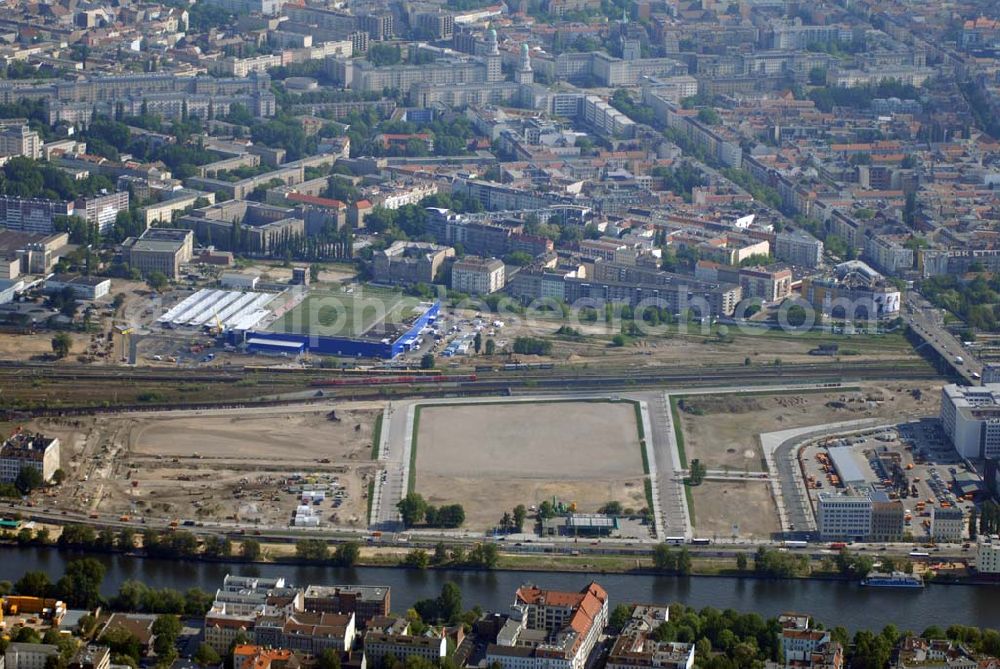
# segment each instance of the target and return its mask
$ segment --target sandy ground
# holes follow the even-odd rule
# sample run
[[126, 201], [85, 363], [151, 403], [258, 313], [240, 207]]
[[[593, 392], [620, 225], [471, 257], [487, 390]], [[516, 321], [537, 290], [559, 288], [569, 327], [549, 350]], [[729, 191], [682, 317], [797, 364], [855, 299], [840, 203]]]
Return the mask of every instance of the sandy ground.
[[[704, 413], [700, 416], [680, 410], [687, 460], [698, 458], [711, 469], [730, 468], [741, 470], [760, 471], [764, 468], [759, 440], [759, 433], [834, 422], [874, 417], [896, 418], [902, 415], [937, 415], [940, 385], [918, 384], [861, 385], [862, 391], [836, 391], [828, 393], [812, 393], [739, 396], [734, 395], [692, 396], [685, 401]], [[922, 390], [921, 399], [915, 399], [909, 391], [917, 386]], [[869, 402], [865, 398], [881, 398], [881, 401]]]
[[697, 537], [712, 538], [727, 538], [732, 536], [735, 523], [739, 536], [760, 539], [770, 539], [772, 533], [781, 531], [770, 485], [766, 482], [707, 481], [692, 488], [695, 511], [695, 533]]
[[571, 403], [480, 405], [453, 407], [426, 407], [421, 410], [416, 463], [416, 489], [432, 503], [463, 503], [467, 517], [466, 527], [485, 530], [495, 525], [503, 511], [519, 504], [529, 506], [554, 497], [567, 504], [575, 502], [579, 511], [594, 511], [606, 501], [616, 500], [636, 510], [645, 506], [642, 478], [642, 464], [633, 404], [575, 402]]
[[369, 458], [377, 410], [367, 405], [336, 410], [339, 422], [331, 421], [326, 411], [240, 410], [197, 415], [191, 412], [164, 413], [151, 416], [103, 416], [67, 419], [42, 419], [31, 424], [31, 428], [61, 438], [63, 467], [70, 476], [66, 491], [53, 502], [56, 508], [85, 509], [103, 514], [149, 516], [210, 522], [225, 521], [286, 527], [300, 498], [294, 487], [309, 483], [325, 487], [328, 498], [314, 509], [327, 525], [364, 526], [368, 482], [378, 468]]

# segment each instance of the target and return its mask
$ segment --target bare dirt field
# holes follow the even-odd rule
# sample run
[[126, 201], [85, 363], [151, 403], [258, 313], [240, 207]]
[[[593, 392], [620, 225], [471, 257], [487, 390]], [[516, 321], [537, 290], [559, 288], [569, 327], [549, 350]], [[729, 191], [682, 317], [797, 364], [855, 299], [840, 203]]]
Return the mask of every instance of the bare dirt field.
[[432, 504], [461, 503], [466, 510], [466, 527], [487, 530], [496, 524], [504, 511], [520, 504], [529, 506], [554, 497], [567, 504], [576, 503], [578, 510], [591, 513], [607, 501], [619, 501], [628, 508], [639, 509], [645, 506], [642, 463], [634, 407], [631, 403], [589, 402], [523, 403], [427, 407], [421, 409], [416, 458], [416, 489]]
[[745, 538], [770, 539], [772, 533], [780, 531], [779, 521], [770, 486], [767, 482], [749, 481], [705, 481], [701, 485], [692, 487], [694, 501], [696, 536], [707, 538], [726, 538], [732, 536], [735, 523], [738, 535]]
[[134, 515], [216, 522], [236, 521], [273, 526], [287, 526], [303, 485], [325, 490], [328, 498], [315, 508], [326, 525], [365, 525], [367, 483], [377, 469], [370, 456], [377, 405], [336, 408], [336, 420], [332, 420], [328, 409], [301, 408], [136, 414], [36, 421], [30, 428], [61, 438], [63, 468], [68, 474], [70, 495], [62, 495], [54, 505], [112, 515]]
[[678, 407], [687, 460], [698, 458], [710, 469], [730, 468], [737, 470], [762, 471], [763, 466], [759, 437], [760, 433], [814, 425], [876, 417], [899, 419], [905, 416], [937, 415], [940, 386], [926, 383], [884, 384], [861, 384], [859, 390], [836, 390], [831, 392], [736, 395], [692, 395], [683, 399], [686, 409]]

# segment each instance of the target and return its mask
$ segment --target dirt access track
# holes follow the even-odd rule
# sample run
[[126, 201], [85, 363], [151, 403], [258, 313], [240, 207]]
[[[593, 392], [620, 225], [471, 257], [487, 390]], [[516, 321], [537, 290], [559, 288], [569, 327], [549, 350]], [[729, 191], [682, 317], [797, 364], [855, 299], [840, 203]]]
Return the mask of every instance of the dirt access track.
[[433, 504], [461, 503], [466, 510], [466, 529], [488, 530], [497, 524], [503, 512], [519, 504], [531, 506], [554, 497], [567, 504], [575, 503], [580, 512], [593, 512], [606, 502], [615, 500], [632, 509], [645, 508], [642, 459], [634, 405], [630, 402], [572, 401], [564, 402], [521, 402], [456, 405], [429, 405], [421, 407], [417, 437], [415, 490]]

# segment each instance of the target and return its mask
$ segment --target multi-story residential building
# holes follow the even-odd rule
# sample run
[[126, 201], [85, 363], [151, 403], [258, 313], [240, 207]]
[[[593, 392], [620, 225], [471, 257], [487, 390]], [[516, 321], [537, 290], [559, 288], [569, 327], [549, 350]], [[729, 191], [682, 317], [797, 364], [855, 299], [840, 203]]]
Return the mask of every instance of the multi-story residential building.
[[876, 268], [887, 274], [899, 274], [913, 268], [914, 260], [914, 254], [913, 250], [904, 246], [896, 239], [888, 235], [871, 235], [865, 237], [864, 251], [866, 259], [873, 263]]
[[37, 643], [12, 642], [9, 643], [3, 656], [4, 664], [4, 669], [44, 669], [49, 657], [58, 657], [60, 652], [58, 647], [54, 645]]
[[53, 475], [60, 466], [60, 443], [58, 439], [19, 430], [0, 445], [0, 482], [14, 482], [21, 470], [26, 467], [36, 469], [41, 474], [44, 481], [50, 481]]
[[0, 156], [22, 156], [38, 160], [42, 155], [42, 141], [38, 132], [30, 129], [25, 119], [12, 119], [8, 120], [0, 120]]
[[966, 528], [965, 517], [960, 507], [942, 508], [932, 506], [931, 511], [931, 520], [930, 535], [935, 541], [946, 542], [960, 542], [963, 538]]
[[803, 278], [801, 292], [804, 299], [824, 314], [851, 320], [860, 319], [872, 320], [892, 317], [899, 313], [901, 300], [900, 290], [885, 280], [883, 276], [863, 262], [855, 260], [842, 263], [834, 267], [834, 276], [829, 278]]
[[608, 595], [602, 587], [592, 582], [579, 593], [542, 590], [534, 586], [523, 586], [517, 591], [513, 608], [514, 613], [498, 634], [497, 643], [487, 647], [487, 662], [505, 669], [583, 669], [607, 622], [608, 612]]
[[248, 644], [239, 644], [233, 650], [233, 669], [270, 669], [288, 666], [293, 657], [292, 651], [287, 649], [264, 648], [260, 646]]
[[979, 535], [977, 543], [977, 551], [975, 563], [976, 569], [978, 573], [986, 575], [995, 575], [1000, 574], [1000, 535]]
[[771, 270], [764, 268], [742, 268], [739, 272], [739, 281], [742, 291], [743, 298], [758, 298], [766, 302], [774, 302], [782, 300], [791, 294], [792, 271], [788, 269]]
[[180, 266], [190, 261], [193, 256], [194, 231], [186, 229], [164, 228], [148, 228], [139, 238], [130, 238], [123, 242], [122, 251], [124, 261], [144, 275], [159, 271], [171, 279], [176, 279], [180, 274]]
[[1000, 457], [1000, 383], [989, 383], [982, 386], [959, 386], [950, 384], [943, 387], [940, 408], [940, 419], [942, 427], [960, 456], [974, 459], [985, 458], [989, 459]]
[[262, 646], [288, 649], [318, 655], [325, 649], [330, 648], [340, 652], [347, 652], [352, 648], [356, 634], [356, 619], [353, 613], [347, 614], [305, 611], [258, 617], [253, 630], [255, 643]]
[[783, 665], [786, 669], [843, 669], [843, 648], [839, 643], [833, 642], [829, 631], [811, 628], [810, 616], [794, 613], [788, 613], [780, 615], [778, 619], [781, 628], [781, 641]]
[[59, 216], [70, 216], [74, 214], [73, 202], [67, 202], [6, 196], [0, 196], [0, 225], [11, 230], [40, 234], [49, 235], [55, 232], [54, 219]]
[[127, 189], [119, 192], [105, 193], [86, 198], [82, 198], [76, 201], [74, 209], [75, 215], [82, 217], [91, 225], [95, 225], [101, 234], [106, 234], [114, 224], [119, 212], [129, 210], [129, 193]]
[[236, 14], [260, 14], [268, 16], [275, 16], [280, 12], [286, 0], [208, 0], [209, 4]]
[[784, 230], [776, 235], [775, 242], [775, 257], [779, 260], [794, 265], [811, 268], [816, 267], [821, 263], [824, 247], [823, 242], [806, 232], [799, 230]]
[[871, 527], [867, 538], [871, 541], [880, 541], [889, 542], [902, 540], [905, 528], [905, 510], [903, 504], [900, 500], [891, 500], [883, 491], [872, 491], [870, 495], [872, 500], [871, 515]]
[[867, 494], [840, 494], [823, 492], [819, 494], [817, 510], [817, 526], [818, 532], [823, 540], [865, 540], [870, 535], [872, 526], [872, 498]]
[[495, 258], [483, 258], [472, 256], [466, 256], [452, 265], [452, 290], [472, 295], [487, 295], [503, 289], [505, 281], [505, 267], [503, 262]]
[[400, 284], [433, 283], [438, 273], [447, 259], [455, 257], [454, 248], [426, 242], [395, 241], [391, 246], [376, 253], [373, 264], [374, 274], [377, 281]]
[[695, 657], [695, 644], [679, 642], [662, 642], [655, 639], [654, 631], [669, 619], [669, 609], [665, 607], [642, 605], [637, 605], [633, 609], [631, 618], [619, 635], [608, 655], [605, 669], [692, 669]]
[[325, 612], [346, 614], [351, 612], [356, 616], [357, 624], [361, 626], [367, 625], [368, 621], [377, 616], [388, 616], [390, 611], [390, 588], [386, 586], [344, 585], [323, 586], [311, 585], [305, 589], [303, 607], [309, 611]]
[[388, 655], [392, 655], [398, 658], [403, 658], [415, 656], [437, 665], [445, 658], [447, 650], [447, 641], [445, 636], [415, 636], [407, 634], [394, 634], [378, 631], [368, 631], [364, 637], [364, 654], [367, 663], [372, 666], [379, 666], [382, 659]]
[[80, 648], [69, 661], [68, 665], [68, 669], [110, 669], [111, 664], [110, 659], [111, 655], [109, 647], [92, 645], [88, 644]]
[[964, 644], [947, 639], [925, 639], [921, 637], [907, 636], [899, 642], [894, 651], [890, 667], [894, 669], [988, 669], [997, 665], [997, 660], [980, 658]]

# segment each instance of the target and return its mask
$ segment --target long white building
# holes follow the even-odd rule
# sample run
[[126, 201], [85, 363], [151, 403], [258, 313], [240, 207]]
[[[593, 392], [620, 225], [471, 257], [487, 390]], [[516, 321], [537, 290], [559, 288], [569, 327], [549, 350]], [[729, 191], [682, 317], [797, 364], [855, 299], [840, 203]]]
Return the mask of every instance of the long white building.
[[957, 452], [963, 457], [978, 459], [1000, 457], [1000, 383], [988, 383], [982, 386], [970, 387], [951, 384], [943, 387], [940, 409], [940, 419], [944, 430], [951, 440]]

